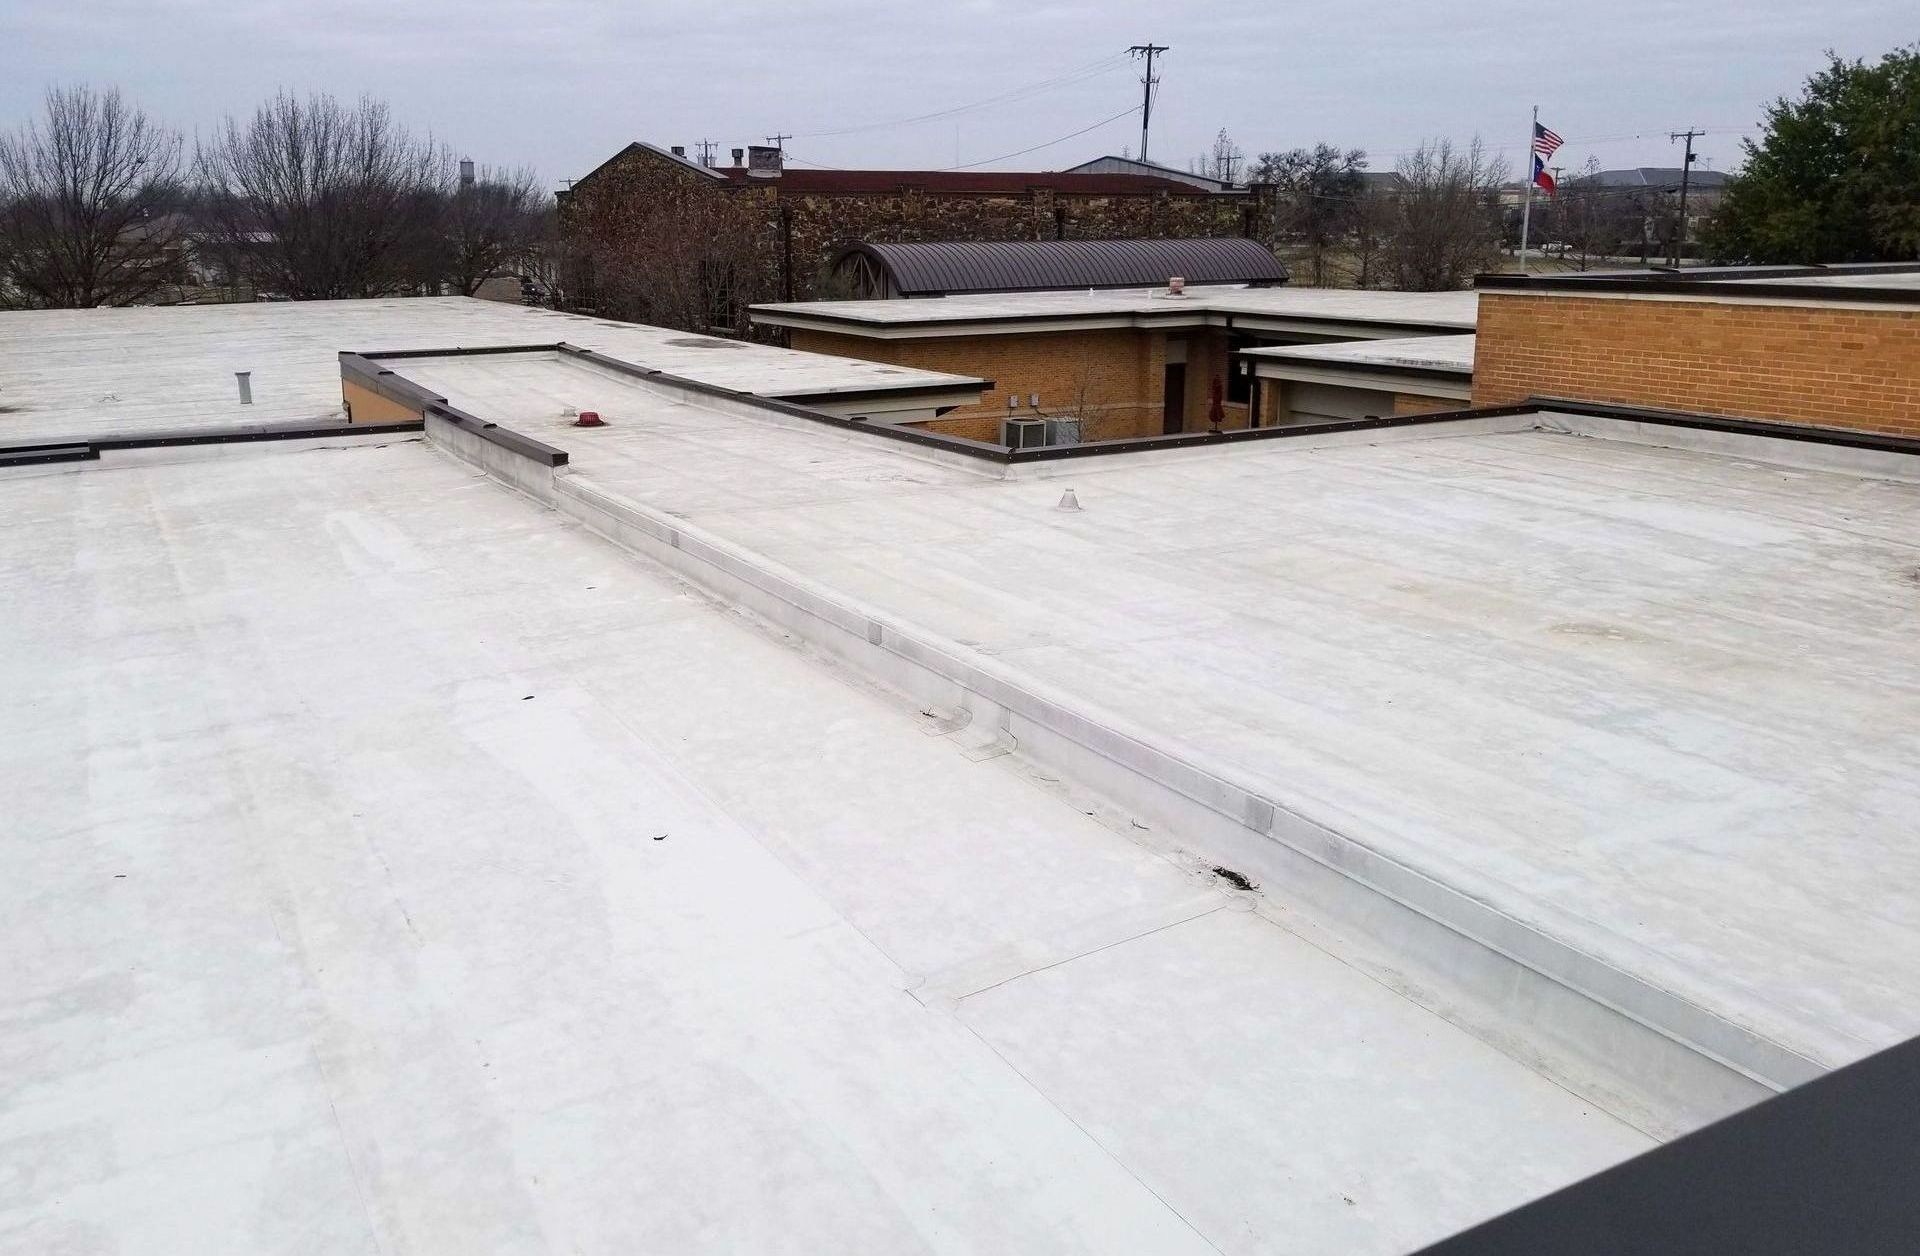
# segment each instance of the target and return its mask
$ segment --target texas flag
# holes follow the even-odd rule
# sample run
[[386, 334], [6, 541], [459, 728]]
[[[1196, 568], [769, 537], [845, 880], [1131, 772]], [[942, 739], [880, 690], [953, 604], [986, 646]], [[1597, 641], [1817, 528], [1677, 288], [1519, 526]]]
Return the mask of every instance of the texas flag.
[[1533, 128], [1532, 157], [1532, 182], [1550, 194], [1555, 191], [1556, 183], [1546, 167], [1546, 162], [1564, 142], [1559, 135], [1536, 121]]

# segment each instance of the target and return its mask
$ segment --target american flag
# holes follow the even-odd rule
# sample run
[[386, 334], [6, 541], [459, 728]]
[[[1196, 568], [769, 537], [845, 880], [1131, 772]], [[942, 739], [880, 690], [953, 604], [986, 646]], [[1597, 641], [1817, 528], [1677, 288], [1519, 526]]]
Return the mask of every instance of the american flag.
[[1550, 158], [1564, 142], [1558, 134], [1536, 122], [1534, 125], [1533, 152], [1543, 159]]

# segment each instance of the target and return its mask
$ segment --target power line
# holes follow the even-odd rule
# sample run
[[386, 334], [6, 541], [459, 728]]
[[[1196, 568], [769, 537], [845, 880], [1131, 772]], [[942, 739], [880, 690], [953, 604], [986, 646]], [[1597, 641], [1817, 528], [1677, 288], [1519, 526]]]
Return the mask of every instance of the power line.
[[1133, 105], [1122, 111], [1083, 128], [1030, 147], [974, 162], [946, 168], [954, 171], [971, 169], [1041, 150], [1080, 136], [1140, 111], [1142, 105]]
[[1130, 53], [1123, 50], [1054, 77], [1011, 89], [993, 96], [921, 115], [793, 135], [788, 137], [805, 139], [834, 137], [923, 123], [947, 118], [1095, 78], [1116, 68]]
[[[1571, 148], [1635, 140], [1663, 138], [1667, 132], [1643, 132], [1593, 136], [1571, 135], [1565, 137], [1565, 146]], [[1750, 134], [1760, 129], [1758, 125], [1751, 124], [1740, 126], [1711, 127], [1696, 130], [1696, 135], [1741, 135]], [[1419, 152], [1424, 145], [1397, 150], [1366, 150], [1369, 157], [1389, 157], [1408, 156]], [[1504, 156], [1510, 152], [1511, 145], [1484, 148], [1489, 155]]]

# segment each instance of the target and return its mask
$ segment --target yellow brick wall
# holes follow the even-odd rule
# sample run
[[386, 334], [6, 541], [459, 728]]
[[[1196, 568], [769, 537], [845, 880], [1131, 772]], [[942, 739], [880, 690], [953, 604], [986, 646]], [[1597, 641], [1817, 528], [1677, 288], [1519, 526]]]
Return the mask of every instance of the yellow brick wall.
[[1444, 412], [1468, 408], [1471, 403], [1465, 400], [1409, 394], [1395, 394], [1392, 412], [1396, 415], [1412, 415]]
[[1021, 415], [1031, 416], [1024, 399], [1038, 392], [1043, 414], [1061, 416], [1083, 409], [1082, 434], [1084, 440], [1115, 439], [1161, 433], [1165, 335], [1124, 330], [886, 340], [794, 329], [789, 342], [795, 349], [991, 379], [995, 383], [977, 406], [959, 407], [943, 418], [916, 426], [963, 437], [998, 442], [998, 422], [1007, 416], [1006, 395], [1022, 397]]
[[420, 411], [394, 401], [356, 383], [342, 379], [343, 401], [348, 408], [351, 423], [383, 423], [417, 421], [423, 417]]
[[[1211, 430], [1208, 418], [1214, 379], [1221, 383], [1224, 401], [1232, 367], [1228, 339], [1223, 332], [1198, 332], [1187, 334], [1187, 362], [1185, 380], [1186, 402], [1183, 414], [1185, 430], [1189, 432], [1203, 432]], [[1243, 428], [1248, 425], [1250, 408], [1247, 404], [1225, 401], [1222, 431]]]
[[1482, 292], [1480, 296], [1473, 403], [1478, 406], [1513, 404], [1531, 396], [1550, 396], [1867, 430], [1920, 437], [1920, 311], [1863, 307], [1816, 307]]

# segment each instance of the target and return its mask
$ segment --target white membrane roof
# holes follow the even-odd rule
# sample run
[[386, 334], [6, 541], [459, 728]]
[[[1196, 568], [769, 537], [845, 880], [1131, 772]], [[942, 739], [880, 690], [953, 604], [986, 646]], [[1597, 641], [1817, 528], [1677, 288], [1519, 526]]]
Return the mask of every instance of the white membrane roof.
[[[1690, 447], [1684, 429], [1613, 440], [1538, 431], [1449, 435], [1445, 425], [1325, 443], [1283, 438], [1197, 454], [1120, 456], [1055, 465], [1048, 479], [993, 480], [876, 442], [703, 409], [609, 383], [594, 404], [616, 421], [601, 432], [559, 435], [560, 406], [577, 403], [577, 384], [552, 362], [466, 360], [418, 364], [418, 378], [473, 410], [566, 446], [574, 474], [656, 508], [1226, 765], [1292, 808], [1809, 1059], [1836, 1065], [1920, 1031], [1920, 639], [1910, 629], [1920, 609], [1920, 483], [1772, 464], [1729, 437], [1722, 452]], [[1075, 488], [1082, 511], [1057, 511], [1062, 486]]]
[[1233, 314], [1315, 322], [1417, 324], [1473, 331], [1477, 314], [1477, 294], [1469, 290], [1425, 293], [1281, 287], [1252, 288], [1222, 285], [1190, 288], [1180, 297], [1170, 297], [1164, 289], [1139, 289], [960, 295], [931, 299], [851, 300], [761, 304], [751, 308], [760, 321], [776, 322], [788, 317], [845, 323], [848, 332], [858, 334], [861, 327], [880, 330], [912, 324], [1148, 315], [1175, 318]]
[[[277, 422], [332, 422], [342, 419], [338, 353], [570, 342], [639, 365], [733, 389], [775, 397], [978, 384], [962, 377], [476, 299], [453, 297], [76, 310], [0, 312], [0, 445]], [[234, 372], [251, 371], [252, 405], [240, 405]]]
[[[478, 1253], [866, 1251], [1401, 1253], [1637, 1152], [1648, 1140], [1300, 935], [1151, 834], [1012, 757], [974, 757], [881, 693], [414, 438], [373, 447], [238, 446], [127, 463], [17, 469], [0, 478], [0, 526], [27, 543], [0, 550], [0, 661], [10, 701], [0, 735], [5, 910], [0, 918], [0, 1248], [27, 1251]], [[784, 501], [742, 444], [714, 464], [705, 505], [691, 504], [688, 426], [716, 416], [663, 405], [650, 436], [617, 395], [611, 436], [582, 461], [625, 483], [649, 444], [676, 472], [653, 490], [788, 552], [809, 536], [834, 564], [850, 556], [848, 529], [892, 519], [901, 554], [953, 525], [951, 482], [915, 480], [911, 463], [861, 460], [831, 483], [783, 471]], [[1016, 521], [1037, 488], [980, 491], [983, 518]], [[1096, 600], [1087, 658], [1117, 660]], [[952, 557], [929, 564], [916, 596], [960, 578]], [[1090, 492], [1094, 523], [1120, 508], [1119, 484]], [[1016, 563], [1003, 602], [1033, 581]]]
[[1320, 365], [1351, 369], [1405, 368], [1446, 371], [1468, 378], [1472, 376], [1476, 336], [1470, 334], [1429, 336], [1301, 345], [1254, 347], [1241, 352], [1258, 363]]

